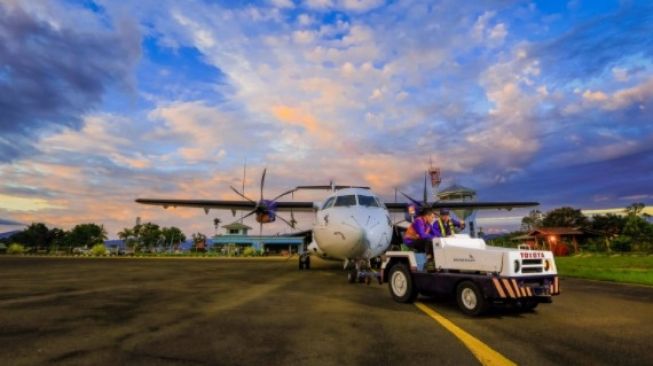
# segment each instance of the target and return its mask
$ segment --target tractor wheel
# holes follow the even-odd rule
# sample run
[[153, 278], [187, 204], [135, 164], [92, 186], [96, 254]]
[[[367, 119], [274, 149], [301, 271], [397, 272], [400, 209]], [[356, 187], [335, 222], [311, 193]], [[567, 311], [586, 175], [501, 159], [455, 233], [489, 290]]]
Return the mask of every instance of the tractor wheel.
[[483, 296], [483, 294], [478, 285], [471, 281], [464, 281], [458, 285], [456, 293], [456, 299], [459, 307], [465, 314], [473, 316], [481, 315], [489, 308], [489, 304]]
[[416, 298], [418, 293], [415, 286], [411, 273], [404, 263], [397, 263], [390, 269], [388, 279], [390, 292], [395, 301], [403, 303], [412, 303]]

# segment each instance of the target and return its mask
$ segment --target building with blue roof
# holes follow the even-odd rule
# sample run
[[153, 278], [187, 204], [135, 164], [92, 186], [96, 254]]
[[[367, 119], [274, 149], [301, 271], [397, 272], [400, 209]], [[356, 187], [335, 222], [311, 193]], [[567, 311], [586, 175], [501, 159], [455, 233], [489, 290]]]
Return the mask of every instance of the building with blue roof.
[[257, 250], [272, 254], [283, 254], [298, 253], [303, 251], [304, 236], [274, 235], [260, 235], [258, 236], [248, 235], [248, 231], [253, 228], [238, 222], [222, 226], [225, 230], [225, 234], [214, 236], [211, 240], [214, 249], [222, 249], [229, 246], [235, 246], [241, 250], [247, 247], [252, 247]]

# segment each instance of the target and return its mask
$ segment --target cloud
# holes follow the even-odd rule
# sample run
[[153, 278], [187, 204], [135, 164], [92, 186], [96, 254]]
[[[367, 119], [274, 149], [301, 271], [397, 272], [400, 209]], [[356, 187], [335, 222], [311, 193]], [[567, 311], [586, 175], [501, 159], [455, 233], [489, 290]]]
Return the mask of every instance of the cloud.
[[[132, 199], [145, 196], [236, 199], [228, 185], [240, 186], [243, 160], [248, 162], [247, 192], [257, 192], [262, 168], [269, 167], [266, 195], [271, 196], [298, 184], [326, 184], [331, 178], [341, 183], [371, 185], [379, 195], [391, 196], [395, 185], [410, 193], [421, 191], [423, 171], [431, 158], [444, 172], [445, 184], [455, 182], [478, 189], [481, 199], [534, 199], [550, 204], [592, 201], [592, 197], [619, 197], [646, 194], [648, 157], [644, 154], [651, 142], [650, 38], [643, 37], [650, 25], [645, 15], [629, 16], [634, 12], [627, 2], [618, 13], [586, 16], [582, 24], [568, 16], [547, 17], [534, 6], [501, 2], [415, 1], [270, 1], [241, 4], [199, 1], [178, 2], [142, 0], [137, 5], [103, 0], [97, 14], [73, 5], [21, 2], [21, 9], [50, 39], [83, 47], [100, 39], [113, 39], [114, 49], [101, 51], [106, 63], [84, 53], [106, 75], [89, 94], [96, 99], [69, 97], [83, 89], [53, 88], [69, 103], [45, 113], [47, 120], [34, 132], [0, 136], [11, 157], [23, 151], [23, 158], [0, 166], [0, 194], [25, 199], [40, 199], [55, 207], [17, 213], [0, 210], [0, 214], [26, 222], [41, 220], [66, 226], [88, 220], [103, 222], [114, 232], [132, 224], [135, 217], [183, 226], [186, 231], [212, 232], [212, 215], [222, 215], [226, 223], [232, 214], [186, 209], [171, 210], [135, 205]], [[119, 13], [135, 18], [147, 40], [133, 87], [138, 89], [128, 104], [123, 93], [107, 92], [113, 85], [127, 82], [134, 62], [120, 42], [140, 37], [138, 30], [124, 40]], [[194, 75], [176, 79], [142, 77], [153, 72], [179, 77], [189, 67]], [[61, 9], [72, 11], [81, 24], [71, 22]], [[10, 75], [0, 67], [0, 86]], [[66, 60], [56, 48], [47, 54]], [[37, 137], [39, 151], [27, 151]], [[180, 65], [190, 52], [194, 62]], [[69, 39], [56, 38], [57, 32], [67, 32]]]
[[378, 7], [384, 3], [384, 0], [341, 0], [340, 4], [345, 10], [349, 10], [353, 11], [362, 12], [368, 11]]
[[270, 0], [270, 3], [274, 6], [280, 8], [293, 8], [294, 6], [294, 4], [292, 0]]
[[634, 104], [645, 103], [650, 104], [653, 100], [653, 78], [652, 78], [641, 84], [630, 88], [620, 90], [612, 94], [611, 98], [604, 104], [605, 108], [609, 110], [614, 110], [626, 108]]
[[574, 26], [569, 31], [550, 41], [535, 43], [531, 45], [531, 54], [540, 59], [549, 77], [556, 77], [571, 80], [575, 78], [584, 79], [600, 73], [617, 65], [620, 60], [627, 56], [640, 55], [649, 59], [653, 54], [653, 40], [650, 36], [653, 31], [653, 5], [649, 2], [626, 2], [621, 4], [621, 9], [611, 14], [601, 15]]
[[154, 141], [162, 139], [170, 142], [176, 152], [169, 157], [181, 157], [185, 163], [207, 163], [216, 164], [229, 154], [244, 156], [251, 154], [259, 154], [263, 150], [267, 149], [266, 140], [272, 132], [269, 126], [261, 122], [251, 121], [234, 111], [224, 111], [219, 107], [209, 106], [203, 101], [191, 101], [187, 102], [177, 102], [159, 105], [148, 113], [148, 118], [157, 125], [153, 133], [148, 134], [146, 138]]
[[100, 103], [103, 95], [111, 85], [128, 83], [129, 74], [140, 54], [138, 29], [129, 22], [116, 22], [112, 28], [88, 31], [84, 29], [86, 18], [95, 17], [90, 11], [83, 13], [75, 12], [67, 17], [48, 19], [14, 2], [4, 3], [0, 6], [0, 105], [0, 134], [0, 163], [11, 161], [34, 150], [34, 142], [42, 133], [62, 127], [78, 128], [83, 124], [82, 116]]
[[4, 219], [0, 218], [0, 226], [24, 226], [25, 224], [12, 220]]
[[496, 15], [496, 11], [485, 11], [484, 13], [477, 17], [476, 21], [472, 28], [473, 36], [477, 41], [482, 41], [485, 37], [487, 30], [489, 21]]
[[583, 99], [584, 99], [591, 102], [599, 102], [604, 101], [608, 99], [608, 96], [604, 93], [600, 91], [593, 92], [589, 90], [586, 90], [582, 95]]
[[627, 87], [610, 92], [604, 92], [600, 90], [593, 91], [588, 89], [581, 94], [582, 100], [569, 103], [564, 109], [564, 113], [570, 115], [577, 115], [593, 109], [599, 107], [606, 111], [612, 112], [632, 108], [638, 109], [645, 115], [647, 107], [651, 105], [653, 101], [653, 77], [630, 87]]
[[508, 34], [506, 25], [503, 23], [499, 23], [491, 30], [488, 36], [489, 40], [493, 45], [497, 45], [503, 43], [504, 40], [507, 35]]
[[623, 82], [628, 81], [629, 77], [628, 72], [628, 70], [623, 68], [617, 67], [613, 67], [611, 70], [614, 78], [615, 80]]

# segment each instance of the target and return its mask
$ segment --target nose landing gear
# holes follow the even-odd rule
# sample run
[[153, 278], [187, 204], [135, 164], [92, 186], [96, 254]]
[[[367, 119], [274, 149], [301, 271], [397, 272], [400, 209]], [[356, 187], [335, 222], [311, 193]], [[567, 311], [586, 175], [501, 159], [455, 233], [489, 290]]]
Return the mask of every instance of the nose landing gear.
[[374, 280], [376, 280], [380, 286], [382, 283], [380, 272], [375, 271], [370, 263], [370, 260], [364, 259], [354, 261], [348, 261], [348, 265], [345, 269], [347, 270], [347, 279], [349, 283], [364, 283], [368, 285]]

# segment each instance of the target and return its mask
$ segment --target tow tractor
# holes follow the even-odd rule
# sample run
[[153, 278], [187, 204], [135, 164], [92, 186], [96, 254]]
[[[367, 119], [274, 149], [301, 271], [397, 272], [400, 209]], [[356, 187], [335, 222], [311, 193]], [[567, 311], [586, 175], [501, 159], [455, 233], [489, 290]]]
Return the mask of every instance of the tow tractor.
[[433, 239], [433, 263], [427, 263], [426, 254], [407, 251], [389, 251], [384, 254], [381, 271], [382, 281], [389, 283], [390, 292], [395, 301], [406, 303], [413, 302], [419, 294], [427, 296], [454, 296], [463, 313], [474, 316], [482, 314], [495, 304], [510, 304], [525, 310], [535, 309], [540, 303], [552, 303], [552, 297], [560, 294], [559, 280], [553, 255], [550, 251], [493, 247], [486, 244], [483, 239], [470, 237], [462, 233], [450, 237]]

